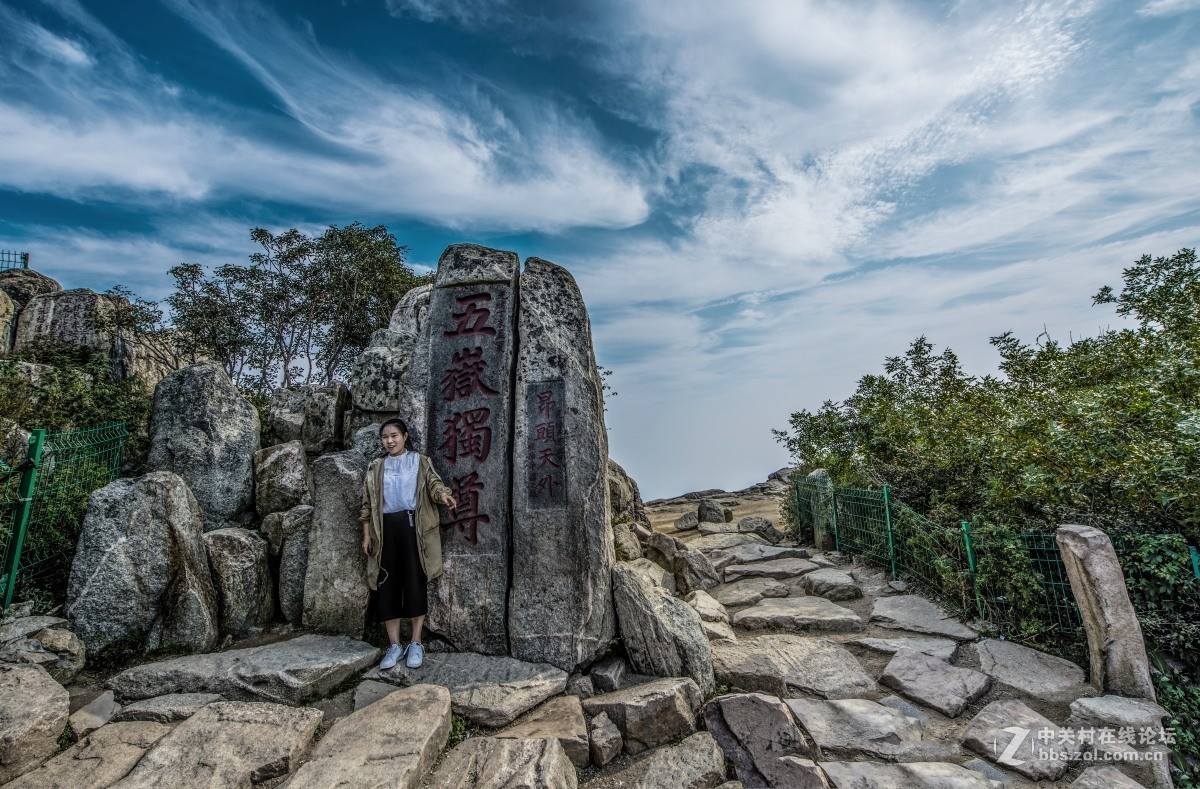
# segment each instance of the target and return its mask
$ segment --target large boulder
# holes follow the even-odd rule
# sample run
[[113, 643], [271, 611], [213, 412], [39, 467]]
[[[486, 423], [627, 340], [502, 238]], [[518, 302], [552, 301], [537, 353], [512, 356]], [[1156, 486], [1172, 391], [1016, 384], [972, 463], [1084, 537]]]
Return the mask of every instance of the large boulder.
[[73, 629], [94, 657], [117, 644], [145, 651], [166, 649], [190, 652], [212, 650], [218, 639], [218, 607], [204, 543], [200, 506], [180, 476], [161, 470], [138, 478], [117, 480], [92, 493], [73, 563], [67, 594], [66, 612]]
[[718, 642], [713, 643], [713, 662], [716, 678], [726, 686], [749, 692], [761, 692], [784, 698], [793, 698], [803, 693], [830, 699], [850, 698], [873, 694], [878, 688], [849, 649], [825, 639], [781, 634], [742, 639], [736, 643]]
[[669, 535], [656, 532], [652, 532], [645, 543], [645, 552], [647, 557], [674, 575], [676, 588], [680, 594], [687, 594], [693, 591], [712, 589], [720, 584], [720, 578], [710, 561], [702, 552], [688, 547], [683, 541]]
[[5, 789], [105, 789], [125, 777], [155, 743], [170, 732], [170, 727], [161, 723], [138, 721], [105, 725], [36, 769], [5, 785]]
[[283, 512], [297, 506], [312, 503], [311, 476], [303, 445], [299, 440], [261, 449], [253, 456], [256, 512], [262, 519], [273, 513]]
[[308, 541], [314, 509], [311, 505], [301, 505], [285, 512], [269, 514], [261, 523], [261, 530], [268, 542], [277, 580], [276, 590], [280, 609], [287, 621], [298, 626], [303, 622], [304, 592], [308, 561]]
[[603, 694], [582, 701], [583, 709], [590, 717], [605, 713], [621, 732], [627, 754], [636, 754], [673, 741], [696, 730], [696, 716], [703, 698], [697, 685], [690, 678], [666, 678]]
[[490, 737], [473, 737], [461, 743], [448, 753], [427, 784], [432, 789], [501, 789], [505, 787], [552, 787], [556, 789], [576, 789], [578, 782], [574, 766], [557, 739], [502, 739]]
[[155, 389], [150, 426], [150, 443], [146, 466], [150, 470], [175, 472], [184, 480], [200, 505], [206, 530], [221, 528], [253, 509], [253, 457], [260, 447], [258, 412], [241, 394], [219, 363], [199, 362], [165, 377]]
[[368, 462], [359, 453], [347, 451], [318, 458], [312, 465], [314, 500], [312, 522], [308, 530], [307, 561], [304, 588], [303, 623], [308, 628], [360, 638], [363, 634], [370, 590], [366, 580], [366, 558], [362, 550], [362, 529], [359, 517], [362, 487]]
[[32, 769], [55, 753], [58, 738], [67, 724], [69, 711], [69, 696], [67, 691], [38, 666], [0, 664], [0, 783], [5, 783]]
[[607, 444], [602, 386], [596, 365], [587, 310], [572, 275], [560, 266], [530, 257], [521, 275], [514, 419], [512, 568], [508, 604], [508, 626], [511, 655], [525, 660], [547, 662], [569, 671], [591, 662], [607, 649], [616, 629], [610, 588], [614, 551], [610, 520]]
[[268, 416], [268, 435], [271, 442], [278, 444], [299, 440], [308, 454], [318, 454], [337, 451], [342, 448], [344, 415], [349, 405], [350, 396], [346, 388], [339, 382], [326, 386], [305, 386], [273, 390]]
[[590, 763], [590, 751], [588, 725], [578, 696], [568, 695], [551, 699], [513, 725], [494, 735], [498, 738], [517, 739], [557, 739], [573, 763], [580, 768], [586, 768]]
[[317, 744], [309, 758], [285, 785], [290, 789], [350, 786], [372, 789], [419, 786], [447, 743], [451, 728], [451, 710], [450, 695], [445, 689], [431, 685], [419, 685], [396, 691], [337, 721]]
[[1155, 690], [1150, 677], [1148, 660], [1140, 624], [1129, 597], [1122, 569], [1107, 534], [1093, 527], [1066, 524], [1057, 530], [1056, 539], [1074, 596], [1082, 616], [1088, 639], [1091, 683], [1098, 694], [1107, 693], [1155, 701]]
[[259, 633], [271, 621], [275, 606], [273, 582], [268, 564], [268, 546], [267, 541], [250, 530], [238, 528], [225, 528], [206, 533], [203, 538], [206, 547], [218, 598], [220, 628], [223, 634], [240, 637]]
[[721, 695], [711, 700], [703, 708], [705, 726], [734, 766], [738, 780], [747, 786], [790, 786], [803, 785], [796, 780], [794, 765], [783, 757], [791, 756], [814, 756], [812, 744], [798, 725], [789, 707], [780, 698], [758, 693]]
[[32, 269], [22, 269], [0, 270], [0, 292], [4, 292], [12, 301], [18, 313], [26, 307], [33, 298], [40, 295], [61, 291], [62, 287], [57, 281]]
[[609, 458], [607, 462], [607, 476], [612, 522], [639, 523], [649, 529], [651, 524], [637, 484], [618, 463]]
[[948, 717], [953, 718], [961, 714], [969, 704], [977, 700], [987, 693], [991, 686], [990, 676], [969, 668], [954, 666], [938, 658], [909, 649], [899, 649], [888, 664], [880, 678], [880, 683], [894, 689], [906, 697], [937, 710]]
[[690, 676], [705, 695], [714, 689], [712, 653], [699, 616], [691, 606], [667, 593], [650, 574], [632, 564], [623, 562], [616, 565], [613, 572], [613, 593], [625, 646], [634, 668], [641, 673], [662, 677]]
[[711, 789], [725, 783], [725, 754], [709, 732], [701, 731], [689, 736], [677, 745], [659, 749], [645, 760], [645, 772], [635, 785], [635, 789], [660, 789], [664, 787], [686, 787], [690, 789]]

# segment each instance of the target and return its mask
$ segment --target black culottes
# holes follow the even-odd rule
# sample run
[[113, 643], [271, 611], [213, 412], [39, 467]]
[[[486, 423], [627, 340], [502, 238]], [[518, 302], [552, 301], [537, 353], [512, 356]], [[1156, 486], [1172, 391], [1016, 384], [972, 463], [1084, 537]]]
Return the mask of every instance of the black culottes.
[[411, 618], [427, 614], [427, 579], [420, 562], [414, 511], [383, 513], [382, 534], [382, 547], [376, 597], [376, 620], [382, 622], [399, 618]]

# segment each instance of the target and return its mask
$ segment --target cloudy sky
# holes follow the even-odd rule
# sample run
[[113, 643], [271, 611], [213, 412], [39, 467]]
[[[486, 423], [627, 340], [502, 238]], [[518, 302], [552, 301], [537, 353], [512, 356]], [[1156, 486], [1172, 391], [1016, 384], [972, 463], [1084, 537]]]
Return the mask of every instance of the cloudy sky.
[[738, 488], [760, 480], [789, 459], [769, 434], [793, 411], [849, 395], [856, 381], [922, 334], [957, 351], [971, 373], [993, 372], [996, 360], [986, 338], [1010, 329], [1029, 341], [1044, 331], [1064, 341], [1118, 325], [1111, 309], [1090, 306], [1090, 296], [1143, 253], [1168, 254], [1200, 240], [1200, 0], [1117, 0], [1089, 2], [816, 2], [465, 0], [162, 0], [0, 0], [0, 249], [30, 251], [35, 266], [70, 287], [126, 286], [151, 299], [167, 295], [172, 264], [246, 261], [250, 227], [319, 229], [356, 220], [389, 226], [422, 270], [450, 243], [474, 241], [552, 260], [574, 272], [589, 305], [600, 363], [614, 371], [608, 413], [611, 453], [653, 498], [706, 487]]

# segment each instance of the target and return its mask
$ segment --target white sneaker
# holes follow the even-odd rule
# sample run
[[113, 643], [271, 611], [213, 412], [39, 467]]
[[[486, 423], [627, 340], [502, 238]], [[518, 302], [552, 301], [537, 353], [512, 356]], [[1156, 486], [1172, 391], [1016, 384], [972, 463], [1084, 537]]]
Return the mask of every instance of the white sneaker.
[[421, 667], [423, 663], [424, 653], [423, 646], [417, 642], [412, 642], [407, 649], [407, 653], [406, 666], [410, 669], [416, 669]]
[[391, 644], [386, 653], [379, 666], [380, 670], [388, 670], [394, 667], [405, 654], [405, 649], [397, 644]]

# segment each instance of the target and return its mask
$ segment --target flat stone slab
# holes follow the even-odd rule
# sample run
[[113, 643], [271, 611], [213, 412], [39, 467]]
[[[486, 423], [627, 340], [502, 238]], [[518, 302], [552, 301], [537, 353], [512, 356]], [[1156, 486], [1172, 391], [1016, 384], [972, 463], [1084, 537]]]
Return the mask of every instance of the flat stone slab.
[[735, 693], [718, 696], [709, 701], [702, 710], [706, 730], [712, 735], [733, 765], [737, 779], [749, 786], [807, 786], [803, 781], [798, 781], [793, 765], [781, 762], [781, 757], [796, 755], [803, 757], [816, 755], [809, 737], [797, 726], [795, 717], [781, 699], [761, 693]]
[[10, 780], [38, 765], [57, 751], [57, 740], [69, 720], [69, 693], [43, 669], [37, 666], [0, 664], [0, 784]]
[[1146, 789], [1142, 784], [1127, 776], [1114, 766], [1110, 765], [1101, 765], [1086, 768], [1070, 786], [1070, 789]]
[[745, 578], [754, 578], [761, 577], [777, 579], [791, 579], [819, 569], [818, 565], [806, 559], [793, 558], [757, 561], [749, 564], [736, 564], [727, 566], [724, 571], [725, 582], [730, 583]]
[[684, 739], [679, 745], [658, 749], [645, 760], [645, 771], [634, 785], [634, 789], [661, 789], [665, 787], [714, 787], [725, 781], [725, 754], [709, 732], [700, 731]]
[[441, 685], [450, 691], [454, 711], [479, 725], [494, 728], [508, 725], [521, 715], [549, 698], [565, 692], [568, 673], [545, 663], [529, 663], [509, 657], [486, 656], [473, 653], [428, 653], [421, 669], [408, 669], [403, 662], [388, 671], [370, 671], [365, 677], [403, 686], [419, 684]]
[[993, 789], [993, 784], [986, 776], [955, 764], [944, 762], [916, 762], [901, 764], [870, 762], [829, 761], [820, 763], [832, 786], [842, 789], [954, 789]]
[[204, 707], [158, 741], [125, 778], [114, 785], [114, 789], [158, 789], [162, 787], [247, 787], [291, 772], [309, 749], [314, 733], [324, 717], [320, 710], [260, 702], [219, 702]]
[[143, 699], [174, 693], [215, 693], [232, 700], [269, 701], [294, 705], [306, 698], [325, 695], [349, 676], [366, 668], [379, 658], [380, 650], [366, 643], [342, 636], [307, 634], [294, 639], [253, 647], [222, 652], [187, 656], [133, 667], [111, 678], [107, 683], [122, 700]]
[[1157, 730], [1162, 724], [1167, 712], [1155, 702], [1112, 695], [1106, 695], [1101, 697], [1091, 698], [1081, 698], [1070, 704], [1070, 712], [1066, 725], [1072, 727], [1092, 727], [1117, 729], [1127, 727], [1136, 729], [1151, 728]]
[[524, 717], [517, 723], [492, 736], [502, 739], [555, 739], [561, 744], [568, 757], [578, 767], [585, 768], [590, 764], [588, 722], [584, 715], [580, 699], [576, 696], [561, 696], [550, 700]]
[[[929, 746], [927, 758], [931, 758], [938, 743], [924, 743], [922, 722], [874, 701], [862, 699], [825, 700], [811, 699], [789, 699], [784, 701], [820, 750], [822, 760], [832, 758], [856, 759], [863, 756], [881, 759], [894, 759], [920, 753], [923, 747]], [[945, 756], [949, 756], [954, 749], [942, 746]]]
[[685, 597], [685, 601], [695, 609], [703, 621], [710, 622], [729, 622], [729, 616], [724, 605], [702, 590], [696, 590]]
[[353, 697], [353, 709], [357, 711], [401, 689], [395, 685], [375, 680], [364, 680], [355, 687]]
[[576, 789], [578, 782], [574, 766], [556, 739], [499, 739], [491, 737], [472, 737], [463, 742], [448, 753], [427, 784], [430, 789], [501, 789], [507, 787], [554, 787], [558, 789]]
[[919, 652], [948, 661], [952, 659], [957, 648], [957, 642], [951, 639], [931, 637], [911, 637], [881, 638], [870, 637], [857, 639], [849, 643], [866, 647], [875, 651], [892, 654], [901, 649], [908, 649]]
[[701, 620], [701, 626], [706, 636], [710, 642], [719, 640], [736, 641], [737, 637], [731, 626], [726, 622], [710, 622]]
[[70, 715], [69, 722], [70, 727], [76, 739], [81, 739], [91, 732], [108, 723], [120, 711], [120, 705], [115, 702], [113, 691], [106, 691]]
[[809, 551], [803, 548], [793, 547], [783, 547], [754, 543], [735, 545], [730, 548], [713, 550], [709, 555], [710, 560], [718, 571], [731, 564], [747, 564], [759, 561], [766, 560], [789, 558], [809, 558]]
[[784, 698], [805, 694], [811, 694], [830, 699], [852, 698], [877, 691], [876, 684], [849, 650], [826, 639], [785, 634], [745, 638], [735, 643], [712, 642], [714, 673], [719, 683], [748, 692], [761, 692]]
[[877, 598], [871, 614], [870, 622], [885, 628], [902, 630], [946, 637], [961, 641], [973, 641], [978, 638], [978, 632], [954, 619], [938, 606], [925, 598], [915, 595], [901, 595]]
[[0, 645], [15, 640], [29, 637], [45, 628], [52, 628], [67, 625], [67, 620], [62, 618], [47, 616], [29, 616], [15, 619], [8, 623], [0, 626]]
[[734, 523], [719, 523], [700, 521], [698, 524], [698, 530], [702, 535], [725, 534], [735, 534], [740, 532], [738, 525]]
[[782, 598], [790, 595], [790, 590], [787, 585], [777, 580], [765, 578], [752, 578], [718, 587], [711, 592], [712, 596], [723, 605], [729, 607], [737, 607], [756, 604], [765, 598]]
[[105, 789], [126, 776], [152, 746], [172, 730], [162, 723], [140, 722], [111, 723], [100, 728], [78, 743], [52, 758], [40, 767], [5, 785], [5, 789]]
[[828, 568], [820, 568], [804, 575], [801, 582], [801, 586], [807, 594], [822, 597], [835, 601], [851, 600], [860, 598], [864, 595], [861, 587], [849, 573], [843, 570]]
[[134, 721], [148, 721], [166, 724], [181, 721], [190, 717], [201, 708], [209, 704], [225, 700], [221, 695], [209, 693], [183, 693], [179, 694], [169, 694], [139, 701], [122, 708], [113, 718], [113, 722]]
[[[1034, 781], [1057, 780], [1070, 768], [1067, 749], [1058, 743], [1068, 742], [1069, 734], [1017, 699], [1001, 699], [988, 704], [973, 718], [962, 739], [963, 745], [989, 761]], [[1053, 735], [1047, 738], [1038, 736], [1046, 729]]]
[[677, 740], [679, 736], [696, 731], [696, 715], [702, 701], [702, 695], [696, 683], [689, 678], [667, 678], [653, 681], [583, 700], [582, 705], [587, 716], [596, 716], [604, 712], [622, 734], [625, 752], [635, 754]]
[[981, 670], [998, 682], [1031, 697], [1062, 703], [1070, 703], [1082, 697], [1095, 696], [1095, 690], [1087, 683], [1084, 670], [1073, 662], [1008, 641], [993, 639], [984, 639], [972, 646], [977, 652]]
[[956, 667], [944, 661], [926, 654], [901, 648], [888, 664], [880, 678], [880, 683], [889, 687], [908, 698], [936, 710], [949, 717], [954, 718], [961, 714], [969, 704], [981, 698], [990, 690], [991, 680], [987, 675], [968, 668]]
[[802, 596], [763, 600], [756, 605], [742, 610], [732, 616], [732, 624], [746, 629], [817, 630], [836, 632], [852, 632], [864, 630], [863, 622], [857, 614], [822, 597]]
[[337, 721], [313, 748], [312, 754], [285, 785], [289, 789], [322, 789], [341, 786], [380, 789], [387, 787], [416, 787], [430, 770], [448, 741], [451, 728], [451, 702], [449, 693], [445, 688], [429, 685], [418, 685], [392, 693]]
[[725, 550], [744, 545], [769, 545], [765, 539], [749, 533], [706, 535], [687, 541], [687, 546], [706, 553], [717, 550]]

